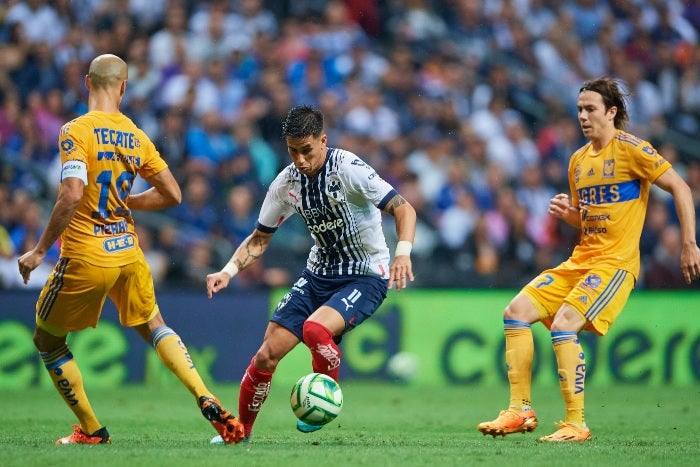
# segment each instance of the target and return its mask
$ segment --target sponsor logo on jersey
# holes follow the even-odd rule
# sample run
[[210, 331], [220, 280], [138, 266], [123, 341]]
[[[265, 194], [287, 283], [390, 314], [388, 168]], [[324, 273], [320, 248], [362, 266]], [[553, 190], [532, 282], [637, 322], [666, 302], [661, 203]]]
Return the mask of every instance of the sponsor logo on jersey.
[[69, 154], [75, 150], [75, 146], [74, 141], [70, 138], [66, 138], [60, 142], [61, 149], [67, 154]]
[[308, 227], [311, 232], [316, 234], [323, 233], [333, 230], [343, 228], [345, 224], [342, 218], [337, 218], [337, 219], [325, 221], [318, 224], [313, 225], [309, 224]]
[[585, 283], [590, 286], [590, 287], [595, 288], [599, 287], [602, 281], [602, 279], [596, 274], [589, 274], [585, 279]]
[[625, 182], [601, 185], [596, 185], [588, 187], [584, 187], [577, 190], [579, 199], [582, 205], [596, 205], [629, 201], [639, 198], [641, 190], [641, 180], [632, 180]]
[[127, 234], [121, 236], [107, 239], [103, 241], [104, 250], [109, 253], [113, 253], [125, 250], [134, 247], [136, 243], [134, 236], [131, 234]]

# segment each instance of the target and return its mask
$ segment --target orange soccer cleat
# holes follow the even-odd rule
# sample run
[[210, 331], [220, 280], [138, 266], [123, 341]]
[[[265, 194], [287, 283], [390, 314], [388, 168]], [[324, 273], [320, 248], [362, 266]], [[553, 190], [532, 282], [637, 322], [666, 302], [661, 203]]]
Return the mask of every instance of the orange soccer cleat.
[[532, 409], [523, 411], [512, 407], [500, 412], [498, 417], [494, 420], [480, 423], [477, 428], [485, 435], [489, 434], [495, 437], [498, 435], [505, 436], [509, 434], [531, 432], [537, 427], [538, 421], [535, 413]]
[[74, 431], [71, 435], [61, 438], [56, 441], [56, 445], [79, 444], [111, 444], [111, 439], [105, 426], [101, 428], [91, 435], [84, 432], [78, 424], [74, 424], [72, 427]]
[[559, 421], [556, 425], [560, 428], [557, 431], [547, 436], [539, 438], [539, 441], [546, 442], [579, 442], [588, 440], [592, 437], [590, 431], [586, 426], [582, 426], [572, 423]]
[[199, 403], [203, 416], [209, 421], [219, 434], [224, 442], [228, 444], [235, 444], [243, 440], [245, 435], [243, 425], [238, 418], [234, 416], [222, 406], [216, 398], [203, 396], [199, 398]]

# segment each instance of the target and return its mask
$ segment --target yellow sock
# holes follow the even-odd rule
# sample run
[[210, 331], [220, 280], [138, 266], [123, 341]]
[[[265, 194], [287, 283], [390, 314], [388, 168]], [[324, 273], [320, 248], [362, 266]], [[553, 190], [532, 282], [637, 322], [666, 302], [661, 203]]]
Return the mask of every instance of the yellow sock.
[[166, 326], [161, 326], [152, 333], [151, 340], [153, 345], [159, 357], [170, 371], [174, 373], [197, 399], [203, 395], [210, 396], [212, 395], [205, 386], [191, 359], [186, 347], [177, 334], [170, 328]]
[[565, 422], [574, 423], [580, 426], [585, 426], [584, 409], [584, 386], [586, 370], [585, 357], [576, 333], [572, 332], [552, 332], [552, 341], [557, 362], [560, 387], [566, 410]]
[[531, 404], [531, 375], [534, 352], [534, 345], [531, 328], [529, 323], [513, 320], [504, 320], [505, 334], [505, 357], [507, 368], [507, 373], [510, 385], [510, 407], [521, 409], [529, 409]]
[[56, 388], [77, 418], [83, 431], [88, 434], [93, 434], [102, 427], [95, 414], [86, 395], [83, 384], [82, 375], [74, 358], [66, 344], [52, 352], [40, 353], [45, 366]]

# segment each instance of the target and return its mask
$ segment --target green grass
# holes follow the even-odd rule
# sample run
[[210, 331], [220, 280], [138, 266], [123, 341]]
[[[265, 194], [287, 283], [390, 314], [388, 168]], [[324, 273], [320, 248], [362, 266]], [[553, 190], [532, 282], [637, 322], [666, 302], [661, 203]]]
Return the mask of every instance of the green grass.
[[[700, 454], [699, 416], [700, 387], [678, 388], [648, 388], [635, 386], [587, 387], [587, 419], [594, 435], [590, 442], [556, 445], [537, 443], [537, 437], [553, 431], [555, 422], [562, 418], [563, 408], [558, 387], [534, 388], [533, 397], [541, 426], [534, 433], [495, 438], [482, 436], [474, 427], [481, 421], [493, 418], [508, 400], [506, 387], [490, 388], [449, 387], [433, 388], [347, 382], [343, 384], [345, 405], [339, 418], [319, 432], [306, 435], [296, 432], [288, 400], [289, 388], [274, 385], [256, 425], [252, 444], [231, 446], [209, 445], [209, 439], [216, 433], [199, 414], [193, 399], [180, 385], [169, 388], [132, 386], [90, 391], [92, 404], [112, 435], [113, 445], [83, 446], [53, 446], [54, 439], [67, 434], [74, 420], [71, 412], [50, 389], [5, 391], [0, 406], [0, 466], [207, 466], [221, 465], [286, 467], [316, 465], [349, 466], [519, 466], [583, 466], [696, 465]], [[224, 403], [234, 410], [237, 386], [219, 386], [214, 388]]]

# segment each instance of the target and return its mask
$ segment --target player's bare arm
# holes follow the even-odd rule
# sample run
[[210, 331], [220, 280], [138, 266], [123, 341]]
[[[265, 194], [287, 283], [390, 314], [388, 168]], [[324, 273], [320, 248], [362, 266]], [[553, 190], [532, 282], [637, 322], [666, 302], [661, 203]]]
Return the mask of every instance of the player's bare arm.
[[257, 229], [240, 244], [227, 264], [221, 271], [207, 275], [206, 281], [208, 298], [212, 298], [213, 294], [227, 287], [229, 282], [235, 274], [249, 266], [258, 260], [267, 249], [272, 237], [273, 233], [266, 233]]
[[160, 210], [180, 204], [182, 197], [181, 190], [170, 170], [166, 168], [160, 172], [146, 179], [146, 180], [152, 187], [141, 193], [130, 195], [127, 199], [127, 206], [133, 210]]
[[395, 218], [398, 245], [390, 269], [390, 276], [388, 286], [390, 288], [395, 287], [398, 291], [407, 287], [407, 280], [414, 281], [414, 276], [412, 270], [412, 264], [410, 256], [410, 250], [414, 241], [417, 215], [414, 208], [400, 195], [395, 195], [386, 206], [384, 210]]
[[36, 246], [31, 250], [22, 255], [18, 260], [19, 271], [26, 285], [32, 272], [43, 261], [48, 250], [56, 241], [71, 221], [75, 212], [79, 205], [83, 195], [84, 184], [82, 180], [76, 177], [68, 177], [62, 182], [56, 203], [54, 207], [47, 225], [43, 233]]
[[548, 208], [548, 213], [552, 216], [563, 220], [577, 229], [581, 229], [581, 221], [578, 207], [572, 205], [569, 196], [563, 193], [555, 195], [550, 201], [550, 204]]
[[696, 223], [694, 207], [691, 190], [685, 182], [672, 167], [660, 175], [654, 183], [661, 188], [672, 194], [676, 210], [680, 224], [682, 239], [682, 247], [680, 260], [681, 264], [681, 269], [686, 283], [690, 283], [694, 279], [700, 278], [700, 250], [696, 243], [696, 233], [695, 229]]

